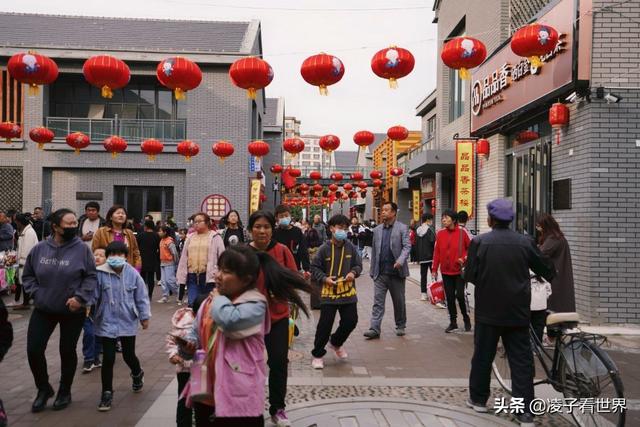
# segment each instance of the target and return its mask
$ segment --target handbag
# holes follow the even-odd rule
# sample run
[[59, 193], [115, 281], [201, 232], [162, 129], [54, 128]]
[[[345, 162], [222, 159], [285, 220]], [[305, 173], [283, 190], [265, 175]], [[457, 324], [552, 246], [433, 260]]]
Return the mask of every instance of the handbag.
[[435, 281], [431, 283], [427, 286], [429, 300], [431, 304], [435, 305], [441, 303], [445, 301], [445, 295], [443, 283], [442, 281]]
[[535, 275], [534, 273], [530, 271], [531, 295], [531, 300], [530, 311], [539, 311], [547, 309], [547, 302], [548, 298], [552, 293], [552, 289], [550, 283], [544, 279]]

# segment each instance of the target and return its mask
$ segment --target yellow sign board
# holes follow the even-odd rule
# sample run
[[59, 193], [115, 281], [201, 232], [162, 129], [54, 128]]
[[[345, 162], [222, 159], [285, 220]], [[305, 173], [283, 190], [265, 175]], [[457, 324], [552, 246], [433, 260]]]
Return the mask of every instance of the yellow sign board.
[[457, 212], [463, 210], [468, 213], [469, 217], [473, 217], [474, 195], [474, 181], [475, 177], [474, 172], [474, 140], [458, 140], [456, 144], [456, 150], [455, 201], [455, 208]]
[[251, 179], [250, 199], [249, 214], [259, 210], [260, 202], [261, 181], [258, 179]]
[[419, 190], [413, 190], [412, 195], [413, 193], [412, 211], [413, 209], [413, 218], [416, 222], [420, 223], [420, 207], [421, 191]]

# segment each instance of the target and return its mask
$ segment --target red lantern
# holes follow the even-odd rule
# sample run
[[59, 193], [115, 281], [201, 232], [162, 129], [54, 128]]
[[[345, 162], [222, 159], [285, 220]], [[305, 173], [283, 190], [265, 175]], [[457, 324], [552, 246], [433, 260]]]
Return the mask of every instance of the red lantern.
[[539, 133], [531, 130], [527, 130], [520, 132], [516, 137], [516, 141], [521, 144], [536, 140], [540, 137]]
[[361, 181], [357, 183], [357, 186], [362, 190], [366, 190], [368, 186], [367, 182]]
[[186, 162], [191, 162], [191, 157], [195, 156], [199, 154], [200, 149], [199, 145], [189, 140], [182, 140], [177, 146], [177, 150], [178, 154], [184, 156]]
[[30, 130], [29, 135], [30, 139], [37, 143], [39, 149], [43, 149], [45, 143], [50, 143], [55, 137], [54, 132], [47, 128], [43, 127], [37, 127]]
[[176, 100], [182, 100], [186, 98], [185, 92], [194, 89], [199, 86], [202, 80], [202, 73], [198, 65], [188, 59], [181, 57], [171, 57], [163, 60], [157, 65], [156, 73], [158, 80], [162, 85], [174, 91]]
[[39, 92], [39, 85], [51, 84], [58, 76], [58, 68], [56, 63], [49, 57], [35, 53], [29, 52], [27, 53], [20, 53], [12, 56], [7, 63], [7, 69], [10, 75], [16, 80], [29, 86], [28, 93], [31, 97]]
[[338, 187], [339, 188], [337, 184], [330, 184], [328, 187], [330, 191], [334, 192], [338, 191]]
[[299, 153], [303, 151], [305, 147], [304, 141], [299, 138], [288, 138], [283, 143], [283, 149], [294, 157]]
[[248, 150], [250, 154], [258, 158], [258, 159], [268, 154], [270, 149], [267, 143], [261, 140], [257, 140], [252, 142], [248, 145]]
[[398, 177], [404, 174], [404, 170], [401, 168], [395, 167], [391, 169], [391, 175], [395, 177]]
[[349, 193], [349, 197], [352, 199], [357, 199], [358, 197], [358, 193], [354, 191], [352, 191]]
[[409, 133], [408, 129], [402, 126], [394, 126], [390, 128], [389, 128], [387, 132], [387, 137], [393, 141], [402, 141], [408, 138]]
[[270, 167], [270, 171], [275, 174], [279, 174], [283, 171], [283, 167], [279, 164], [275, 164]]
[[355, 144], [362, 148], [371, 145], [375, 140], [375, 136], [371, 131], [362, 130], [364, 131], [359, 131], [354, 134], [353, 140]]
[[355, 172], [350, 175], [351, 180], [358, 181], [362, 180], [364, 176], [363, 175], [361, 172]]
[[154, 161], [156, 156], [157, 155], [163, 152], [164, 146], [162, 142], [156, 139], [146, 139], [141, 143], [140, 147], [142, 152], [146, 154], [149, 161]]
[[373, 180], [372, 184], [374, 188], [378, 188], [382, 186], [383, 185], [383, 181], [380, 179], [376, 179], [378, 178], [374, 179]]
[[12, 139], [20, 138], [22, 131], [21, 127], [17, 124], [12, 122], [4, 122], [0, 124], [0, 137], [6, 138], [6, 143], [8, 144], [12, 143]]
[[220, 163], [223, 164], [225, 159], [230, 156], [234, 153], [234, 147], [231, 143], [227, 141], [222, 140], [213, 144], [212, 148], [212, 152], [218, 157]]
[[264, 203], [265, 202], [267, 201], [267, 196], [263, 193], [261, 193], [260, 196], [260, 202]]
[[289, 175], [295, 178], [297, 178], [301, 176], [301, 172], [300, 170], [295, 168], [291, 168], [290, 170], [289, 168]]
[[304, 183], [303, 183], [298, 186], [299, 191], [308, 191], [310, 187], [309, 186], [308, 184]]
[[75, 132], [70, 134], [66, 138], [66, 143], [74, 149], [76, 155], [79, 155], [81, 149], [83, 149], [90, 145], [90, 138], [82, 132]]
[[340, 198], [344, 201], [348, 200], [349, 199], [349, 195], [346, 193], [342, 193], [344, 194], [341, 194]]
[[397, 88], [397, 79], [404, 77], [410, 73], [413, 69], [415, 64], [415, 60], [411, 52], [405, 49], [392, 46], [392, 47], [381, 50], [376, 53], [372, 59], [371, 64], [372, 71], [378, 76], [389, 80], [389, 86], [392, 88]]
[[476, 143], [476, 152], [480, 160], [480, 166], [482, 169], [483, 163], [483, 162], [488, 160], [490, 155], [490, 142], [486, 139], [479, 139]]
[[330, 179], [337, 182], [341, 181], [343, 178], [343, 177], [342, 173], [338, 172], [335, 172], [330, 175]]
[[321, 95], [328, 95], [328, 91], [327, 86], [333, 85], [341, 80], [345, 71], [343, 64], [337, 57], [322, 53], [308, 58], [303, 62], [300, 71], [303, 78], [306, 82], [319, 88]]
[[556, 133], [557, 146], [560, 144], [560, 135], [562, 127], [568, 125], [570, 113], [568, 108], [565, 104], [559, 103], [554, 103], [549, 111], [549, 122]]
[[319, 145], [321, 149], [330, 153], [337, 149], [340, 144], [340, 140], [337, 136], [333, 135], [323, 135], [319, 141]]
[[323, 186], [321, 184], [317, 183], [315, 184], [314, 184], [312, 188], [314, 192], [322, 192], [323, 190]]
[[312, 204], [315, 205], [319, 205], [320, 203], [320, 199], [316, 197], [314, 197], [311, 201]]
[[447, 42], [443, 47], [441, 54], [442, 61], [450, 68], [459, 70], [460, 79], [468, 80], [471, 76], [468, 69], [477, 67], [486, 59], [487, 53], [485, 45], [480, 41], [474, 38], [468, 37], [456, 37]]
[[247, 57], [235, 61], [230, 68], [229, 73], [230, 78], [233, 84], [237, 87], [248, 90], [248, 98], [252, 99], [256, 99], [256, 91], [264, 88], [270, 84], [274, 76], [273, 70], [267, 62], [257, 57]]
[[120, 137], [116, 136], [112, 136], [107, 138], [103, 141], [103, 145], [106, 151], [110, 153], [114, 159], [121, 153], [127, 149], [127, 144], [126, 140]]
[[322, 174], [318, 171], [313, 171], [309, 173], [309, 178], [313, 180], [317, 181], [321, 179], [322, 179]]
[[83, 66], [83, 73], [86, 80], [92, 85], [101, 88], [101, 95], [105, 98], [113, 98], [113, 89], [119, 89], [127, 85], [130, 79], [130, 69], [124, 62], [114, 57], [107, 55], [99, 55], [88, 58]]
[[370, 177], [373, 179], [381, 179], [383, 175], [381, 174], [383, 173], [377, 170], [374, 170], [370, 172]]
[[343, 189], [346, 191], [351, 191], [353, 189], [353, 185], [349, 183], [345, 183], [344, 185], [343, 183]]
[[559, 39], [558, 33], [552, 26], [534, 23], [520, 28], [512, 35], [511, 42], [511, 49], [516, 55], [528, 58], [532, 66], [537, 67], [542, 67], [542, 62], [540, 56], [546, 55], [555, 49]]

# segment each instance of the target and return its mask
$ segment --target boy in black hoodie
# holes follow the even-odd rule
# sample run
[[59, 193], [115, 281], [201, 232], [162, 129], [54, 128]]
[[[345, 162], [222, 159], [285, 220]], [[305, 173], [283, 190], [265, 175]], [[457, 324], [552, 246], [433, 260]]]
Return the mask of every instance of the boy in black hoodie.
[[[355, 328], [358, 320], [355, 281], [362, 271], [362, 261], [357, 249], [352, 243], [347, 240], [350, 221], [346, 216], [339, 214], [332, 217], [328, 224], [332, 234], [332, 238], [321, 246], [311, 264], [311, 271], [316, 282], [322, 286], [321, 297], [321, 312], [315, 336], [312, 365], [313, 369], [323, 369], [324, 363], [322, 358], [326, 353], [325, 347], [328, 342], [338, 358], [347, 359], [347, 352], [341, 347]], [[335, 333], [331, 334], [336, 312], [340, 312], [340, 323]]]
[[[301, 229], [292, 225], [292, 220], [289, 206], [285, 205], [280, 205], [276, 207], [275, 214], [277, 222], [277, 226], [273, 233], [273, 237], [277, 242], [282, 244], [289, 248], [295, 259], [298, 270], [303, 270], [305, 273], [309, 271], [310, 266], [308, 250], [307, 244]], [[304, 277], [308, 277], [307, 273]]]

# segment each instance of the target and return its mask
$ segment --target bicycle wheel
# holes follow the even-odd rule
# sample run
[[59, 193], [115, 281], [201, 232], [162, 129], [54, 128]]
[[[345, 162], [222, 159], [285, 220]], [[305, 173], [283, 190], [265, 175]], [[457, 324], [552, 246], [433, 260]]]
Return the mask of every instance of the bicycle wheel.
[[506, 351], [502, 342], [502, 338], [498, 343], [497, 351], [492, 364], [492, 371], [498, 382], [506, 393], [510, 395], [512, 391], [511, 386], [511, 376], [508, 359], [506, 353]]
[[563, 346], [559, 369], [559, 378], [563, 388], [563, 394], [565, 398], [580, 399], [582, 407], [572, 407], [571, 415], [579, 427], [597, 427], [610, 426], [623, 427], [625, 423], [626, 412], [624, 408], [620, 408], [617, 412], [599, 412], [589, 404], [597, 399], [610, 402], [614, 399], [623, 399], [623, 385], [617, 368], [606, 352], [592, 342], [583, 339], [571, 340]]

